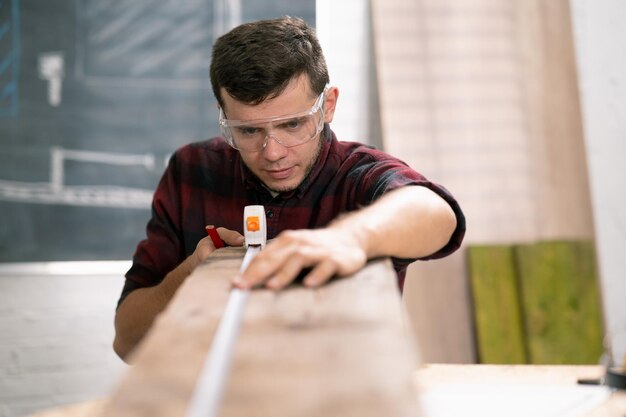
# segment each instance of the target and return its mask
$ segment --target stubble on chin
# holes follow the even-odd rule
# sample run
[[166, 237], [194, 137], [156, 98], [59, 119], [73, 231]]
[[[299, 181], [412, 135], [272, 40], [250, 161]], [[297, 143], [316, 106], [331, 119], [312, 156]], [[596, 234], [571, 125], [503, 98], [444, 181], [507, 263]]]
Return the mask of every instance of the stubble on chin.
[[294, 185], [282, 187], [283, 188], [273, 188], [268, 186], [267, 184], [263, 183], [264, 187], [268, 189], [271, 193], [276, 194], [284, 193], [292, 191], [298, 188], [302, 183], [309, 175], [315, 166], [321, 152], [322, 146], [322, 139], [320, 134], [317, 139], [317, 145], [314, 152], [311, 157], [307, 162], [306, 169], [301, 181]]

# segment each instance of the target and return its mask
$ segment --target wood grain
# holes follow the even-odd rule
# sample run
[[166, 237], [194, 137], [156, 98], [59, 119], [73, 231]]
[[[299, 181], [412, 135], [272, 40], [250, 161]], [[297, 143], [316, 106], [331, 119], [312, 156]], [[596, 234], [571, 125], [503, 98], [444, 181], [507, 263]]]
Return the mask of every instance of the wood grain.
[[526, 333], [530, 363], [537, 364], [592, 364], [599, 363], [602, 353], [603, 330], [600, 299], [596, 273], [595, 250], [591, 241], [552, 241], [516, 246], [516, 252], [526, 329]]
[[518, 292], [518, 282], [514, 256], [514, 248], [510, 245], [477, 245], [468, 247], [469, 267], [474, 310], [479, 358], [480, 363], [503, 364], [528, 363], [526, 341], [523, 323], [523, 314], [520, 304], [520, 296]]
[[[379, 416], [383, 415], [415, 416], [417, 412], [411, 374], [417, 362], [417, 356], [410, 345], [394, 273], [389, 261], [374, 261], [354, 276], [336, 280], [314, 291], [295, 284], [281, 293], [257, 288], [249, 297], [220, 416]], [[238, 271], [243, 255], [242, 249], [227, 248], [219, 251], [187, 279], [168, 308], [158, 319], [132, 360], [134, 364], [111, 397], [104, 415], [127, 416], [183, 416], [229, 294], [229, 279]]]
[[597, 278], [594, 245], [589, 241], [546, 241], [530, 244], [508, 245], [484, 245], [470, 246], [468, 250], [478, 345], [481, 363], [581, 364], [599, 363], [602, 353], [603, 326]]

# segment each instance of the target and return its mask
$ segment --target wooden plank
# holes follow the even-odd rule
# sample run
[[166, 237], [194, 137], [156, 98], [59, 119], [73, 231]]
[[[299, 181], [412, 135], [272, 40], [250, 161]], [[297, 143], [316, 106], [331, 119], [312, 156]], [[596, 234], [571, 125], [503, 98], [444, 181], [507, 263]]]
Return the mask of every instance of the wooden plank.
[[504, 364], [527, 363], [527, 357], [515, 266], [513, 246], [505, 245], [468, 246], [469, 267], [474, 309], [478, 353], [480, 363]]
[[242, 250], [222, 250], [214, 252], [207, 263], [198, 268], [183, 284], [168, 307], [156, 320], [151, 330], [137, 349], [131, 360], [133, 364], [113, 393], [103, 415], [121, 417], [134, 416], [167, 417], [184, 416], [186, 408], [215, 331], [229, 294], [228, 278], [238, 271], [243, 255]]
[[[279, 293], [259, 288], [250, 295], [236, 349], [220, 416], [378, 416], [382, 415], [415, 416], [417, 411], [411, 376], [417, 361], [408, 336], [394, 274], [389, 261], [375, 261], [352, 277], [336, 280], [321, 288], [313, 290], [295, 285]], [[158, 319], [132, 360], [134, 364], [114, 392], [104, 415], [166, 417], [183, 416], [229, 293], [228, 279], [238, 271], [244, 251], [238, 248], [227, 248], [200, 267], [185, 281], [168, 308]]]
[[51, 408], [51, 409], [42, 410], [29, 415], [26, 417], [96, 417], [105, 416], [102, 414], [106, 399], [98, 399], [96, 400], [91, 400], [73, 404]]
[[593, 243], [586, 241], [554, 241], [516, 246], [516, 251], [523, 308], [525, 312], [525, 324], [530, 362], [536, 364], [593, 364], [598, 362], [602, 353], [603, 330]]

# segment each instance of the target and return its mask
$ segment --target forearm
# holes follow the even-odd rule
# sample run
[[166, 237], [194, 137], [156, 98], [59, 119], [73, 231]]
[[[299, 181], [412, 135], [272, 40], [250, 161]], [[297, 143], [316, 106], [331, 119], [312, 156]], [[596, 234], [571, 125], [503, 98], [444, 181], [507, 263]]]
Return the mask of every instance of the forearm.
[[115, 337], [113, 346], [115, 351], [123, 360], [127, 360], [128, 355], [139, 343], [148, 331], [157, 315], [163, 311], [177, 290], [185, 279], [194, 270], [196, 262], [190, 257], [183, 262], [166, 276], [160, 284], [153, 287], [140, 288], [130, 293], [117, 309], [115, 320]]
[[347, 233], [353, 233], [369, 259], [382, 256], [390, 256], [402, 258], [420, 258], [434, 253], [447, 244], [456, 227], [456, 217], [452, 209], [446, 201], [428, 188], [421, 186], [408, 186], [393, 191], [385, 195], [371, 205], [342, 217], [330, 225], [331, 228], [336, 228]]
[[[199, 241], [193, 254], [188, 257], [176, 268], [166, 275], [162, 282], [156, 286], [138, 289], [130, 293], [117, 309], [115, 320], [115, 328], [116, 334], [113, 348], [122, 359], [126, 360], [127, 355], [134, 349], [148, 331], [157, 315], [163, 311], [183, 282], [199, 264], [205, 261], [215, 250], [215, 246], [208, 236]], [[244, 237], [235, 231], [219, 227], [217, 231], [220, 237], [228, 246], [241, 246], [244, 242]]]

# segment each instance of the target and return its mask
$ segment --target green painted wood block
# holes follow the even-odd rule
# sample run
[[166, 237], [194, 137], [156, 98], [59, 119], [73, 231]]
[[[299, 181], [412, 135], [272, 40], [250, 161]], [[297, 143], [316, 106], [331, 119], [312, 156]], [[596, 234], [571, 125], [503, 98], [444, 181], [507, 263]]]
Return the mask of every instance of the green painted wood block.
[[468, 248], [471, 289], [473, 300], [478, 355], [480, 363], [508, 364], [526, 363], [527, 359], [518, 292], [513, 248], [509, 246], [472, 246]]
[[597, 279], [594, 247], [591, 242], [577, 241], [556, 241], [516, 246], [515, 252], [524, 318], [526, 338], [530, 364], [589, 364], [598, 363], [602, 352], [603, 331], [600, 298]]

